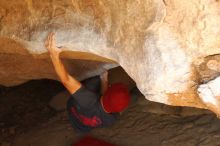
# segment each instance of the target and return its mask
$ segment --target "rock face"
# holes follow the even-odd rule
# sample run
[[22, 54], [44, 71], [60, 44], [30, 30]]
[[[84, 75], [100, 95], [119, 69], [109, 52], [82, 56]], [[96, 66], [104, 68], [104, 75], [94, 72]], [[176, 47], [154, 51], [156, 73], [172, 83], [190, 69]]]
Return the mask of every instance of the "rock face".
[[[220, 2], [217, 0], [187, 0], [183, 1], [169, 0], [123, 0], [119, 1], [115, 0], [95, 0], [91, 1], [83, 0], [56, 0], [52, 1], [46, 0], [42, 1], [24, 0], [0, 1], [0, 84], [8, 86], [19, 84], [28, 80], [44, 78], [57, 79], [48, 56], [47, 51], [44, 47], [44, 41], [48, 33], [52, 31], [56, 33], [58, 46], [65, 46], [62, 56], [70, 72], [80, 80], [100, 73], [103, 68], [111, 68], [118, 65], [122, 66], [127, 73], [136, 83], [139, 89], [145, 96], [149, 100], [177, 106], [188, 106], [209, 109], [220, 116], [220, 103], [217, 97], [220, 96], [215, 94], [210, 99], [206, 94], [201, 94], [205, 88], [200, 88], [200, 84], [204, 84], [216, 78], [220, 74], [219, 63], [220, 59], [219, 55], [220, 49]], [[220, 85], [216, 84], [215, 89], [220, 90]], [[84, 59], [82, 60], [69, 60], [71, 59]], [[215, 103], [212, 102], [214, 97]]]

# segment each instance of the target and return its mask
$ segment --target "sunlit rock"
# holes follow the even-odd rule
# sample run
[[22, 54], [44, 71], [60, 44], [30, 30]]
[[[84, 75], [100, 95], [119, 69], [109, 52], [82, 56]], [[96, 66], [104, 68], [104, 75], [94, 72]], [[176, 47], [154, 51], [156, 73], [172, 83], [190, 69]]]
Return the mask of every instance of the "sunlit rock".
[[[73, 75], [80, 80], [98, 74], [103, 71], [103, 68], [112, 68], [120, 64], [130, 77], [136, 82], [137, 86], [147, 99], [157, 102], [178, 106], [189, 106], [209, 109], [220, 115], [220, 106], [216, 105], [217, 110], [213, 110], [212, 105], [202, 100], [209, 97], [205, 95], [199, 95], [197, 91], [200, 84], [210, 81], [219, 76], [219, 69], [214, 68], [207, 63], [209, 60], [220, 61], [220, 57], [217, 55], [220, 51], [220, 2], [215, 0], [187, 0], [183, 1], [169, 0], [123, 0], [119, 1], [115, 0], [94, 0], [92, 1], [80, 0], [55, 1], [11, 0], [9, 1], [0, 1], [0, 84], [9, 86], [19, 84], [28, 80], [44, 78], [58, 79], [54, 71], [46, 50], [44, 46], [44, 42], [48, 32], [52, 31], [56, 33], [57, 45], [64, 47], [62, 57], [66, 62], [67, 67]], [[66, 60], [68, 59], [84, 59], [93, 61]], [[201, 93], [207, 89], [202, 88], [198, 91]]]

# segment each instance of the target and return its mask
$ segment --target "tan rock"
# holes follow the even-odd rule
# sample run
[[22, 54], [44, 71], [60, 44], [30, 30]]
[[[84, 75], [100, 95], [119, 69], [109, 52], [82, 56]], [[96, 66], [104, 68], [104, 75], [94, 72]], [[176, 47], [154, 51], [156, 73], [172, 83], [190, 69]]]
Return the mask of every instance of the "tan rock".
[[66, 104], [70, 96], [71, 95], [67, 92], [69, 91], [64, 91], [57, 94], [57, 95], [53, 97], [49, 103], [49, 106], [57, 111], [61, 111], [66, 109]]
[[0, 1], [0, 51], [1, 55], [0, 59], [0, 84], [9, 86], [19, 84], [28, 80], [44, 78], [57, 79], [51, 63], [47, 55], [47, 51], [44, 47], [44, 41], [47, 34], [51, 31], [55, 32], [58, 44], [65, 47], [62, 58], [94, 60], [90, 61], [67, 60], [66, 63], [72, 75], [76, 76], [80, 80], [100, 73], [103, 67], [110, 68], [117, 66], [116, 62], [123, 67], [128, 74], [136, 83], [138, 87], [147, 99], [157, 102], [178, 106], [189, 106], [209, 109], [220, 115], [220, 105], [214, 107], [202, 99], [209, 97], [200, 97], [197, 91], [200, 84], [207, 82], [215, 78], [219, 75], [219, 70], [214, 70], [206, 65], [208, 60], [214, 60], [219, 61], [219, 56], [217, 55], [220, 51], [220, 2], [215, 0], [187, 0], [183, 1], [169, 0], [144, 0], [140, 1], [124, 0], [119, 1], [113, 0], [96, 0], [90, 1], [80, 0], [55, 1], [11, 0], [11, 1]]

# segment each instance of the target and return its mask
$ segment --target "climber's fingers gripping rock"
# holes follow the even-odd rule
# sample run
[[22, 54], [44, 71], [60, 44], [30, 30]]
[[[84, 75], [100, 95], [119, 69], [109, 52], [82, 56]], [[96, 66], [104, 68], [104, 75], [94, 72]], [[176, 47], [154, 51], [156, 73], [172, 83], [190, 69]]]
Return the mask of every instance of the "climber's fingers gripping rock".
[[60, 48], [56, 47], [55, 33], [54, 35], [54, 33], [50, 33], [47, 38], [45, 42], [45, 46], [51, 55], [59, 55], [62, 51]]

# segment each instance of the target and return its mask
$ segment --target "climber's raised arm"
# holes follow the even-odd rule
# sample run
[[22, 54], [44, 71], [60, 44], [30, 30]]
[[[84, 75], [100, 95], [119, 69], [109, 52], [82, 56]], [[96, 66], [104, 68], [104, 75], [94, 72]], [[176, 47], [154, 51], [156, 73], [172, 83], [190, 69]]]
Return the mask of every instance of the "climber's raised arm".
[[103, 95], [106, 91], [108, 87], [108, 72], [106, 69], [106, 71], [102, 73], [100, 77], [101, 79], [101, 91]]
[[60, 58], [61, 48], [60, 50], [57, 46], [56, 48], [55, 35], [54, 33], [50, 33], [48, 36], [46, 41], [45, 42], [45, 46], [48, 50], [50, 56], [56, 72], [60, 79], [60, 80], [66, 88], [71, 94], [75, 93], [81, 86], [81, 83], [69, 74], [66, 70], [63, 63], [62, 62]]

